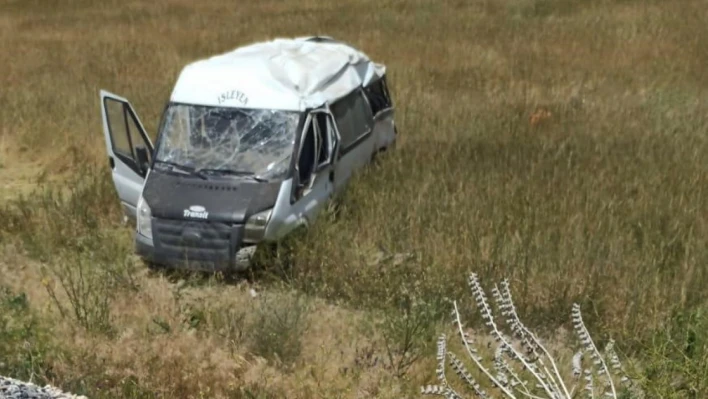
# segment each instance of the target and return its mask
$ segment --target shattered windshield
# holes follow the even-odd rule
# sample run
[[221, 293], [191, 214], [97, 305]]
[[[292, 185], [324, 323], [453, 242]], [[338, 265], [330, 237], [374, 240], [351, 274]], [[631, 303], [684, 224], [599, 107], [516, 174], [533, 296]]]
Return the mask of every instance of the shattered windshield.
[[272, 180], [284, 178], [289, 169], [299, 118], [299, 112], [261, 109], [247, 109], [180, 104], [171, 104], [166, 111], [159, 144], [155, 158], [156, 164], [171, 165], [199, 172], [217, 173], [222, 172], [234, 175], [251, 175], [261, 179]]

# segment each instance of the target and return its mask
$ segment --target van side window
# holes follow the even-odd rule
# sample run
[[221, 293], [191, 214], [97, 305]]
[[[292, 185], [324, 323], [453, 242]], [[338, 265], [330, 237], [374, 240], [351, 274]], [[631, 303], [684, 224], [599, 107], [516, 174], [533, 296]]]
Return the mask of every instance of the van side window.
[[373, 115], [377, 115], [381, 111], [391, 107], [391, 102], [386, 83], [386, 79], [385, 76], [371, 83], [365, 88], [365, 93], [370, 104]]
[[306, 133], [301, 143], [301, 149], [298, 161], [299, 185], [307, 185], [314, 171], [316, 164], [317, 149], [315, 123], [309, 123]]
[[118, 154], [122, 155], [129, 158], [133, 158], [133, 150], [127, 122], [128, 118], [127, 113], [123, 104], [119, 102], [110, 99], [106, 101], [106, 110], [111, 130], [111, 138], [113, 142], [113, 151]]
[[341, 138], [341, 145], [342, 151], [345, 151], [363, 137], [367, 135], [371, 132], [373, 124], [371, 109], [367, 103], [362, 91], [358, 90], [339, 100], [330, 107], [335, 119]]
[[328, 127], [327, 120], [327, 114], [319, 112], [315, 114], [318, 128], [319, 138], [319, 149], [318, 166], [329, 161], [330, 149], [330, 140]]
[[[141, 168], [138, 164], [138, 149], [145, 149], [145, 142], [143, 138], [135, 116], [124, 103], [108, 98], [105, 101], [109, 133], [112, 144], [113, 152], [127, 165], [136, 172], [141, 173]], [[148, 163], [153, 155], [147, 151]]]

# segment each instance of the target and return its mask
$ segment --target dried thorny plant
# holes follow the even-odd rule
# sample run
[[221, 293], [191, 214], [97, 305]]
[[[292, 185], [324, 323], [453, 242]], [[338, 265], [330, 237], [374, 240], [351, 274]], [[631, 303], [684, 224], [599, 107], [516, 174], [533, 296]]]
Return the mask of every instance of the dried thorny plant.
[[[579, 305], [574, 303], [571, 312], [574, 331], [581, 345], [570, 363], [570, 373], [565, 373], [570, 382], [564, 379], [558, 364], [536, 336], [521, 321], [516, 311], [507, 279], [503, 280], [500, 286], [494, 285], [492, 295], [500, 314], [511, 334], [504, 333], [495, 320], [495, 315], [475, 273], [470, 273], [468, 283], [485, 324], [496, 344], [491, 366], [484, 364], [484, 360], [475, 347], [473, 339], [463, 328], [457, 303], [453, 301], [454, 307], [452, 316], [464, 348], [473, 364], [491, 382], [491, 388], [508, 398], [561, 399], [581, 397], [594, 398], [604, 397], [617, 399], [621, 389], [635, 398], [644, 396], [627, 376], [614, 349], [614, 341], [610, 339], [602, 355], [591, 337], [583, 321]], [[489, 398], [495, 396], [483, 387], [468, 370], [464, 363], [453, 353], [448, 350], [446, 334], [441, 334], [437, 343], [437, 355], [438, 365], [436, 371], [439, 384], [421, 387], [421, 393], [425, 395], [438, 395], [450, 399], [463, 398], [449, 383], [446, 376], [446, 365], [450, 366], [457, 375], [478, 398]], [[588, 356], [591, 361], [587, 365], [583, 362]]]

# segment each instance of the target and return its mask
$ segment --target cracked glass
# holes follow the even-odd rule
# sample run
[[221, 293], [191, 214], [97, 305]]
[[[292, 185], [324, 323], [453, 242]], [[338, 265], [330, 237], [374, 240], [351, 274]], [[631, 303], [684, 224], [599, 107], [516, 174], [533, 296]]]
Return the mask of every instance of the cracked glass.
[[300, 112], [263, 109], [249, 109], [179, 104], [171, 104], [166, 111], [155, 159], [157, 163], [165, 163], [183, 167], [198, 171], [225, 171], [234, 174], [252, 175], [265, 180], [277, 180], [285, 178], [289, 170], [300, 116]]

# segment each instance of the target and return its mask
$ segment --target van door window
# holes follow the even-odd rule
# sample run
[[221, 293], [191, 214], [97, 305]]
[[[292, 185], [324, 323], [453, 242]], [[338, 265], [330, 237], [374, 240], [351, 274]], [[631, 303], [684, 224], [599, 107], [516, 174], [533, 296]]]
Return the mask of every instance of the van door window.
[[354, 146], [371, 132], [373, 123], [371, 110], [361, 90], [357, 90], [346, 97], [338, 101], [331, 106], [331, 110], [335, 118], [341, 138], [341, 151], [344, 153]]
[[300, 190], [308, 187], [314, 172], [318, 155], [318, 143], [316, 123], [310, 122], [307, 127], [306, 133], [302, 140], [297, 165], [298, 169], [299, 187]]
[[112, 142], [113, 146], [113, 151], [126, 157], [132, 158], [133, 154], [127, 127], [126, 120], [125, 109], [123, 104], [119, 102], [111, 100], [106, 100], [106, 112], [108, 117]]
[[329, 136], [330, 132], [328, 128], [327, 113], [320, 112], [315, 114], [317, 124], [317, 128], [319, 141], [319, 147], [318, 166], [320, 166], [329, 163], [331, 154], [330, 141], [331, 141]]
[[129, 109], [127, 105], [119, 101], [109, 98], [104, 98], [108, 128], [113, 151], [126, 165], [142, 176], [146, 172], [145, 165], [138, 164], [141, 159], [141, 152], [144, 157], [146, 162], [150, 163], [152, 155], [151, 150], [147, 144], [144, 134], [139, 126], [135, 116]]

